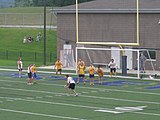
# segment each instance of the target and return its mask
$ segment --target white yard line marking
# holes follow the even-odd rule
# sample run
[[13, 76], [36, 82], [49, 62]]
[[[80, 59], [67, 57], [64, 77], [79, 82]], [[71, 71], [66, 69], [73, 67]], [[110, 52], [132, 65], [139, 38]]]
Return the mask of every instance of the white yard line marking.
[[8, 99], [5, 101], [9, 102], [13, 102], [15, 100]]
[[[98, 99], [112, 100], [116, 101], [129, 102], [138, 103], [153, 104], [160, 105], [160, 102], [145, 101], [134, 100], [128, 99], [113, 98], [106, 97], [102, 97], [98, 96], [99, 97], [96, 96], [82, 95], [79, 96], [84, 97]], [[22, 89], [12, 88], [0, 87], [0, 89], [5, 89], [10, 90], [21, 91], [32, 92], [49, 94], [62, 95], [66, 95], [66, 93], [60, 93], [54, 92], [42, 91], [32, 90]]]
[[118, 114], [123, 113], [123, 112], [111, 110], [103, 110], [99, 109], [101, 110], [95, 110], [93, 111], [102, 112], [111, 113]]
[[45, 97], [49, 98], [53, 98], [53, 96], [46, 95]]
[[145, 101], [134, 100], [124, 99], [113, 98], [105, 97], [100, 97], [92, 96], [80, 95], [83, 97], [93, 98], [96, 99], [100, 99], [113, 100], [118, 101], [127, 102], [140, 103], [151, 104], [155, 104], [160, 105], [160, 103], [159, 102]]
[[150, 113], [138, 112], [132, 112], [134, 113], [144, 115], [156, 116], [160, 116], [160, 114]]
[[90, 92], [84, 92], [84, 91], [81, 93], [88, 94]]
[[90, 91], [93, 93], [97, 93], [97, 91]]
[[26, 97], [26, 99], [35, 99], [32, 97]]
[[6, 109], [0, 108], [0, 111], [3, 111], [17, 113], [26, 114], [33, 115], [46, 117], [57, 118], [65, 119], [76, 120], [86, 120], [84, 119], [71, 117], [59, 116], [46, 114], [38, 113], [28, 112], [24, 111], [20, 111], [16, 110]]
[[115, 107], [115, 110], [126, 111], [138, 111], [142, 110], [148, 106], [138, 106], [136, 107]]
[[[15, 98], [5, 97], [0, 97], [0, 98], [5, 99], [11, 99], [15, 100], [19, 101], [17, 100], [22, 101], [33, 102], [45, 104], [59, 105], [73, 107], [77, 107], [91, 109], [98, 109], [93, 111], [105, 112], [114, 113], [115, 114], [122, 113], [125, 111], [114, 111], [118, 108], [116, 106], [115, 109], [104, 108], [91, 106], [78, 105], [76, 104], [77, 105], [71, 104], [62, 103], [52, 102], [45, 101], [31, 100], [19, 98]], [[138, 112], [130, 111], [126, 111], [128, 112], [138, 114], [143, 114], [151, 116], [160, 116], [160, 114], [150, 113]], [[138, 110], [139, 108], [141, 111], [143, 107], [144, 108], [147, 106], [139, 106]], [[130, 108], [131, 111], [131, 107], [129, 107], [127, 108]], [[126, 107], [122, 107], [122, 108], [126, 108]], [[135, 106], [134, 109], [135, 111]]]
[[[103, 92], [107, 91], [106, 92], [110, 91], [117, 92], [121, 92], [128, 93], [139, 94], [154, 95], [160, 96], [160, 93], [147, 92], [143, 92], [131, 91], [125, 90], [111, 89], [99, 88], [87, 87], [77, 86], [75, 87], [80, 88], [94, 90], [105, 91]], [[42, 83], [38, 83], [41, 85], [56, 86], [62, 87], [65, 85], [56, 84], [52, 84]], [[0, 82], [3, 81], [1, 82], [6, 82], [21, 83], [25, 83], [27, 82], [17, 81], [4, 80], [0, 80]]]
[[37, 99], [42, 99], [44, 97], [36, 96]]
[[63, 95], [56, 95], [54, 96], [60, 97]]
[[[109, 108], [105, 108], [90, 106], [79, 105], [75, 104], [77, 105], [64, 103], [51, 102], [45, 101], [35, 100], [31, 100], [19, 98], [15, 98], [5, 97], [0, 97], [2, 99], [7, 99], [11, 100], [14, 99], [12, 100], [22, 101], [33, 102], [45, 104], [58, 105], [66, 106], [75, 107], [85, 108], [92, 109], [107, 109]], [[110, 108], [110, 110], [111, 110], [111, 109]]]
[[117, 114], [129, 112], [140, 111], [141, 111], [148, 106], [138, 106], [136, 107], [115, 107], [115, 109], [114, 110], [110, 110], [102, 109], [96, 110], [94, 111], [103, 112], [112, 113]]

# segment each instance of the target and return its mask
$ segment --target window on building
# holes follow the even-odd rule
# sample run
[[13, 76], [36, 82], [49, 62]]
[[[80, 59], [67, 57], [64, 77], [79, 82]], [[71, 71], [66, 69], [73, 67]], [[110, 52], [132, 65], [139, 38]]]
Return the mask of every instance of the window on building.
[[156, 60], [156, 51], [154, 50], [148, 50], [144, 51], [139, 51], [143, 53], [145, 57], [149, 60]]

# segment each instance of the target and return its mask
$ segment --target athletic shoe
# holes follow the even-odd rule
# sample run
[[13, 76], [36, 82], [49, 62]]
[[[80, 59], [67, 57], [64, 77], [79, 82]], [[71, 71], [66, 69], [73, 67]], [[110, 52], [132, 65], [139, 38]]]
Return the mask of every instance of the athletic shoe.
[[32, 83], [27, 83], [27, 85], [32, 85]]

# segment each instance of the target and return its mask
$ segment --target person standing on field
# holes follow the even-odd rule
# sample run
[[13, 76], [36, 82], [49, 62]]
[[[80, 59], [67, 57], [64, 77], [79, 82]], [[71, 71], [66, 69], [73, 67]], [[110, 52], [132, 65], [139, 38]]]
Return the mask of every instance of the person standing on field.
[[81, 59], [79, 59], [77, 64], [78, 68], [81, 64], [82, 62], [85, 67], [85, 62]]
[[61, 76], [63, 64], [62, 63], [60, 60], [61, 59], [57, 59], [56, 63], [55, 61], [56, 74], [58, 74], [59, 71], [60, 73]]
[[102, 78], [104, 74], [104, 73], [101, 67], [100, 66], [99, 64], [97, 71], [99, 84], [103, 85], [102, 84]]
[[117, 69], [116, 64], [114, 60], [115, 59], [111, 59], [110, 63], [108, 65], [110, 69], [110, 77], [112, 77], [113, 72], [116, 77], [116, 67]]
[[19, 73], [18, 71], [18, 76], [20, 79], [22, 72], [23, 68], [22, 59], [20, 57], [17, 62], [18, 68]]
[[85, 79], [85, 71], [86, 67], [84, 65], [82, 61], [78, 67], [78, 79], [77, 84], [79, 84], [80, 78], [83, 78], [83, 84], [85, 85], [86, 84]]
[[65, 87], [67, 88], [68, 96], [70, 96], [70, 90], [72, 90], [74, 94], [74, 96], [78, 96], [77, 92], [76, 94], [75, 86], [75, 82], [72, 77], [71, 77], [68, 75], [66, 75], [66, 80], [67, 78], [66, 83]]
[[91, 63], [88, 70], [90, 79], [90, 85], [94, 85], [94, 80], [95, 68]]
[[29, 64], [28, 67], [27, 71], [28, 75], [28, 80], [27, 84], [30, 85], [34, 84], [32, 82], [33, 78], [32, 80], [32, 64]]
[[147, 59], [144, 55], [143, 53], [140, 53], [139, 61], [140, 71], [141, 73], [145, 73], [145, 64]]
[[35, 64], [33, 64], [32, 68], [31, 66], [32, 74], [32, 78], [35, 84], [36, 82], [37, 84], [36, 80], [37, 76], [36, 72], [37, 74], [37, 68]]

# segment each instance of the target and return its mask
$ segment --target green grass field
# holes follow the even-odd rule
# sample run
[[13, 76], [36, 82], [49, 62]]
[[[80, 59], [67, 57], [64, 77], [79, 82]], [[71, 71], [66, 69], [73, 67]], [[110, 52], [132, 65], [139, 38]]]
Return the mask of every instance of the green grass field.
[[[1, 58], [0, 66], [15, 66], [15, 63], [17, 60], [20, 54], [21, 51], [22, 55], [22, 59], [24, 60], [26, 64], [23, 65], [27, 66], [29, 62], [33, 62], [35, 52], [37, 55], [37, 60], [36, 64], [38, 65], [42, 65], [43, 63], [43, 54], [44, 48], [43, 33], [43, 29], [39, 29], [13, 28], [0, 28], [0, 34], [1, 38], [0, 45], [0, 60]], [[55, 61], [56, 59], [56, 31], [52, 30], [47, 30], [46, 33], [46, 47], [47, 57], [51, 54], [49, 53], [54, 53], [52, 56], [52, 61]], [[32, 43], [25, 43], [24, 45], [23, 40], [24, 36], [32, 36], [34, 40]], [[42, 36], [42, 40], [40, 42], [36, 42], [36, 37], [39, 32], [41, 32]], [[55, 62], [49, 62], [49, 58], [47, 58], [47, 64], [51, 64]], [[8, 53], [5, 52], [7, 51]], [[13, 62], [14, 64], [12, 64]], [[41, 55], [38, 55], [39, 54]]]
[[[65, 78], [63, 76], [57, 76], [51, 71], [44, 74], [42, 70], [39, 71], [42, 71], [38, 73], [38, 84], [27, 85], [27, 76], [25, 71], [21, 79], [17, 77], [17, 71], [11, 71], [13, 72], [5, 71], [1, 71], [0, 86], [0, 115], [1, 120], [38, 120], [87, 120], [159, 120], [160, 114], [160, 83], [155, 81], [136, 80], [132, 79], [108, 78], [103, 78], [103, 85], [100, 85], [96, 82], [94, 86], [89, 85], [89, 81], [88, 77], [86, 86], [81, 83], [77, 85], [76, 90], [80, 95], [76, 97], [72, 95], [67, 97], [66, 91], [64, 87], [65, 82]], [[76, 80], [76, 76], [72, 77]]]
[[[39, 28], [38, 29], [30, 28], [0, 28], [0, 34], [1, 38], [0, 43], [0, 66], [3, 67], [11, 67], [16, 66], [16, 62], [18, 58], [21, 54], [22, 52], [22, 58], [24, 62], [24, 67], [28, 66], [29, 63], [34, 63], [38, 66], [42, 66], [44, 58], [43, 59], [44, 53], [44, 39], [43, 35], [44, 35], [43, 29]], [[40, 25], [38, 24], [43, 25], [43, 14], [44, 8], [42, 7], [19, 7], [15, 8], [1, 8], [0, 11], [0, 24], [3, 25]], [[47, 52], [46, 59], [47, 65], [52, 65], [55, 61], [57, 56], [56, 55], [57, 53], [56, 48], [57, 44], [56, 39], [56, 31], [54, 30], [47, 30], [46, 37], [46, 54]], [[55, 17], [51, 16], [50, 7], [47, 7], [47, 25], [56, 25], [56, 21]], [[24, 36], [31, 36], [34, 38], [34, 42], [30, 44], [24, 44], [23, 41]], [[39, 32], [41, 32], [42, 36], [42, 40], [39, 42], [35, 42], [36, 38], [36, 37]], [[42, 14], [41, 19], [41, 21], [40, 18], [39, 14]], [[39, 19], [41, 22], [42, 24], [40, 24]], [[51, 17], [52, 17], [52, 21], [51, 22]], [[36, 53], [36, 58], [35, 56]]]

